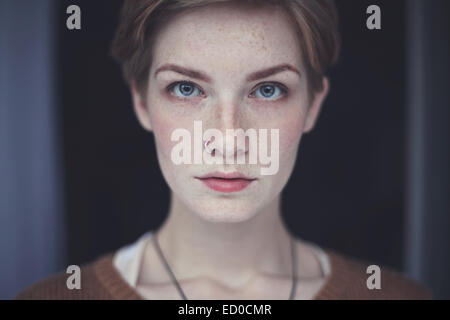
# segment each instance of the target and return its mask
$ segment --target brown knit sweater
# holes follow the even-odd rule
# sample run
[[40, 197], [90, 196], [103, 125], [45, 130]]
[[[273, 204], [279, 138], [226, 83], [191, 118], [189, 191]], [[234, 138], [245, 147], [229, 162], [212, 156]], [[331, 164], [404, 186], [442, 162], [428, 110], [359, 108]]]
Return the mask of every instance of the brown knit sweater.
[[[323, 287], [314, 298], [318, 300], [331, 299], [338, 300], [353, 299], [363, 300], [372, 299], [431, 299], [430, 291], [393, 270], [386, 267], [381, 267], [381, 289], [369, 290], [365, 284], [369, 275], [365, 272], [369, 264], [337, 253], [329, 249], [325, 249], [330, 261], [331, 273]], [[66, 281], [69, 275], [64, 272], [51, 276], [32, 285], [17, 295], [15, 299], [73, 299], [80, 300], [129, 299], [136, 300], [143, 299], [136, 290], [129, 285], [121, 276], [113, 264], [113, 253], [102, 256], [95, 261], [81, 267], [81, 290], [69, 290], [66, 286]]]

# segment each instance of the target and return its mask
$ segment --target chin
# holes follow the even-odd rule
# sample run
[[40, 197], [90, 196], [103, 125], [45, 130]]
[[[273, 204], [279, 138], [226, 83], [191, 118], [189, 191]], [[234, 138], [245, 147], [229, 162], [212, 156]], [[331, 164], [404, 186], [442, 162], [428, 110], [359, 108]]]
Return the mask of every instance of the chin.
[[237, 223], [249, 220], [258, 214], [260, 210], [259, 208], [255, 207], [256, 201], [249, 199], [224, 198], [205, 200], [190, 204], [191, 209], [197, 216], [206, 221], [216, 223]]
[[257, 214], [253, 214], [245, 213], [241, 212], [241, 213], [221, 211], [222, 212], [209, 213], [211, 212], [205, 213], [207, 212], [196, 212], [197, 215], [202, 219], [209, 222], [214, 223], [238, 223], [247, 221]]

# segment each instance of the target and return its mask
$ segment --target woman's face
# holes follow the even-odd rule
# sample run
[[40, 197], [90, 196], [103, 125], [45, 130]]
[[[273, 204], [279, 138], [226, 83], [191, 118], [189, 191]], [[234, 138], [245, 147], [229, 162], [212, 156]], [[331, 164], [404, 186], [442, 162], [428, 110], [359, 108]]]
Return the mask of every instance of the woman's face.
[[[244, 6], [222, 3], [185, 11], [168, 21], [158, 33], [155, 40], [146, 96], [142, 98], [133, 88], [133, 96], [136, 112], [142, 125], [154, 133], [158, 158], [162, 172], [173, 193], [188, 209], [204, 219], [217, 222], [235, 222], [248, 220], [262, 210], [280, 194], [292, 172], [302, 134], [312, 128], [327, 90], [326, 79], [324, 92], [320, 93], [308, 104], [308, 85], [295, 28], [289, 21], [286, 14], [280, 9]], [[261, 163], [259, 155], [257, 164], [249, 164], [248, 155], [250, 144], [248, 139], [242, 149], [227, 149], [225, 143], [222, 152], [216, 152], [215, 156], [246, 156], [245, 164], [230, 163], [216, 164], [175, 164], [172, 156], [173, 148], [181, 142], [170, 139], [176, 129], [185, 129], [191, 133], [191, 151], [194, 152], [194, 121], [201, 121], [203, 132], [210, 128], [218, 129], [227, 140], [226, 129], [258, 130], [267, 128], [267, 155], [277, 156], [278, 168], [270, 175], [263, 175], [261, 169], [270, 165]], [[249, 183], [242, 183], [210, 179], [206, 181], [198, 178], [213, 172], [231, 173], [238, 172], [254, 180]], [[279, 135], [278, 149], [271, 137], [271, 133], [277, 130]], [[258, 150], [263, 141], [258, 136]], [[281, 68], [270, 69], [278, 66], [285, 66]]]

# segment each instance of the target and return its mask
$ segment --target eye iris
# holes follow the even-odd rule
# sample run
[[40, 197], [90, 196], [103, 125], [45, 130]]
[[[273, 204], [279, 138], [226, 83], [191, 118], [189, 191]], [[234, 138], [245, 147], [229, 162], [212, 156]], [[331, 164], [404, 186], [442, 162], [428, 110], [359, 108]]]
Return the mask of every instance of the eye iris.
[[183, 95], [191, 95], [194, 90], [193, 86], [189, 84], [181, 84], [180, 86], [180, 90]]
[[274, 94], [275, 88], [271, 85], [266, 85], [261, 88], [262, 93], [264, 97], [270, 97]]

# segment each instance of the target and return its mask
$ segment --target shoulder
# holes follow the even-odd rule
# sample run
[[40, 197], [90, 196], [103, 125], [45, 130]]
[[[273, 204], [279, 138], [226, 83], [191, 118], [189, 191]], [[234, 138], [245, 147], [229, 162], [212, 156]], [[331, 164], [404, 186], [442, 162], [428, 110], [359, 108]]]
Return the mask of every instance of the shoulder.
[[374, 299], [389, 300], [427, 300], [432, 298], [431, 292], [426, 288], [420, 284], [410, 279], [400, 272], [390, 267], [380, 265], [338, 253], [332, 250], [327, 249], [326, 252], [329, 258], [331, 270], [331, 274], [327, 284], [322, 293], [320, 298], [337, 299], [351, 299], [370, 300]]
[[112, 268], [112, 254], [106, 254], [89, 263], [82, 265], [79, 270], [80, 282], [80, 289], [69, 289], [67, 283], [74, 279], [70, 277], [75, 273], [67, 273], [64, 271], [49, 276], [29, 286], [15, 296], [15, 300], [79, 300], [102, 299], [109, 299], [113, 298], [99, 275], [99, 270], [105, 269], [108, 274], [110, 264]]

